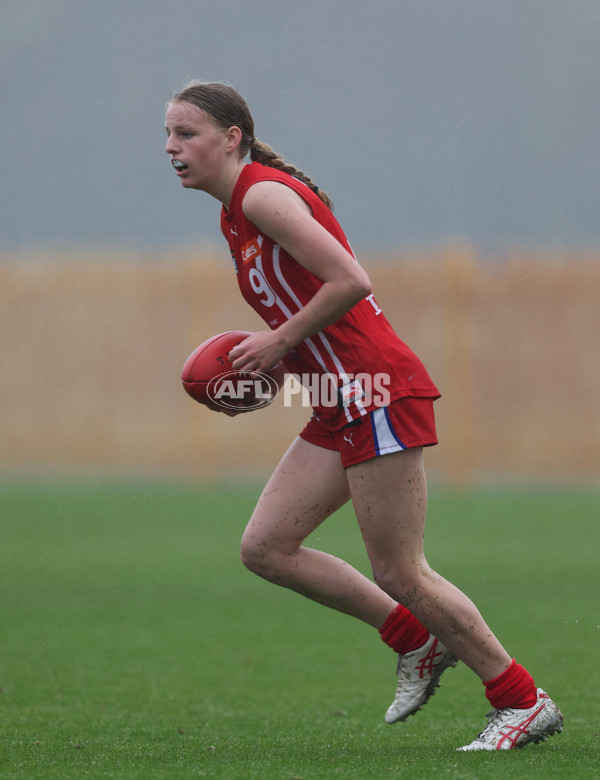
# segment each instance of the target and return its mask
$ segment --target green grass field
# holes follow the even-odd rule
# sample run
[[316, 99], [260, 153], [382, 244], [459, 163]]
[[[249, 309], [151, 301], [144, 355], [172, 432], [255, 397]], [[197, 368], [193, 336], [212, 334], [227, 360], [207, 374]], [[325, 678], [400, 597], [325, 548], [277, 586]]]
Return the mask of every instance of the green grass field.
[[[460, 754], [454, 748], [471, 740], [483, 728], [488, 707], [480, 681], [462, 665], [444, 675], [442, 687], [424, 710], [404, 724], [389, 726], [382, 719], [395, 689], [395, 658], [371, 628], [259, 580], [238, 563], [238, 541], [259, 489], [244, 487], [222, 491], [161, 484], [99, 485], [85, 483], [3, 485], [0, 489], [2, 528], [0, 548], [0, 778], [256, 778], [261, 780], [303, 778], [583, 778], [600, 777], [600, 656], [600, 495], [592, 493], [499, 491], [457, 495], [432, 491], [427, 541], [428, 560], [474, 599], [505, 645], [555, 699], [565, 714], [565, 731], [543, 744], [508, 753]], [[368, 567], [351, 511], [344, 509], [312, 537], [311, 545], [341, 554], [367, 573]]]

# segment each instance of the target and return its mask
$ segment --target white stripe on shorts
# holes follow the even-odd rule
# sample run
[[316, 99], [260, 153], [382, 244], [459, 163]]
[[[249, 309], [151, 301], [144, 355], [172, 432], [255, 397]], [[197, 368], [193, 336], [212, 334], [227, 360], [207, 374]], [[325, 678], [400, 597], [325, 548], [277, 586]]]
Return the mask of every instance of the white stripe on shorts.
[[377, 455], [386, 454], [407, 449], [394, 430], [389, 417], [389, 413], [387, 407], [378, 408], [371, 412], [370, 416], [372, 428], [374, 443]]

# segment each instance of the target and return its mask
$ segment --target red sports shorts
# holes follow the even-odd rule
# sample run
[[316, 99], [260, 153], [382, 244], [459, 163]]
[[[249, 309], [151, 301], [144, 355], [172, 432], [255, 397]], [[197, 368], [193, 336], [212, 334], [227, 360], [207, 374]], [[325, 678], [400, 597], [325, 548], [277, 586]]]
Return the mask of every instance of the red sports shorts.
[[437, 444], [433, 399], [425, 398], [406, 397], [392, 402], [389, 406], [376, 409], [336, 431], [329, 431], [318, 417], [314, 415], [299, 435], [304, 440], [317, 446], [340, 452], [344, 469], [378, 456], [421, 446], [432, 446]]

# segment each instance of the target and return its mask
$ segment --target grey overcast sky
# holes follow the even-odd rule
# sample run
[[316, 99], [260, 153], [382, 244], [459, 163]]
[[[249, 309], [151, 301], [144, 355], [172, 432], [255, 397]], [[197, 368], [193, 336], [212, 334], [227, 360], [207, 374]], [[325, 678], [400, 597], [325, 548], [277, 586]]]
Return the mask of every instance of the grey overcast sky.
[[399, 248], [433, 244], [460, 237], [482, 245], [580, 246], [600, 243], [600, 3], [596, 0], [230, 0], [226, 3], [203, 0], [1, 0], [0, 55], [2, 66], [0, 249], [99, 245], [167, 248], [209, 240], [218, 243], [218, 204], [205, 194], [182, 190], [164, 154], [164, 104], [189, 77], [228, 82], [243, 92], [254, 114], [257, 135], [311, 175], [332, 198], [340, 221], [355, 249]]

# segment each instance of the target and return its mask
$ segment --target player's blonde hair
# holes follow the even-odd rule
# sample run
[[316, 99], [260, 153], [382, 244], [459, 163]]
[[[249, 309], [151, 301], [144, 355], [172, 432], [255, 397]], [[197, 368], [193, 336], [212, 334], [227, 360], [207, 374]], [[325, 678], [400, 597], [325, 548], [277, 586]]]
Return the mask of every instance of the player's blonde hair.
[[251, 160], [287, 173], [305, 184], [333, 211], [333, 205], [326, 193], [319, 189], [310, 177], [293, 165], [287, 162], [268, 145], [256, 139], [254, 135], [254, 122], [248, 106], [240, 94], [233, 87], [217, 82], [205, 82], [194, 80], [189, 82], [177, 93], [172, 98], [170, 102], [182, 101], [190, 103], [209, 114], [218, 126], [225, 130], [233, 126], [238, 127], [242, 134], [240, 150], [244, 157], [248, 152]]

